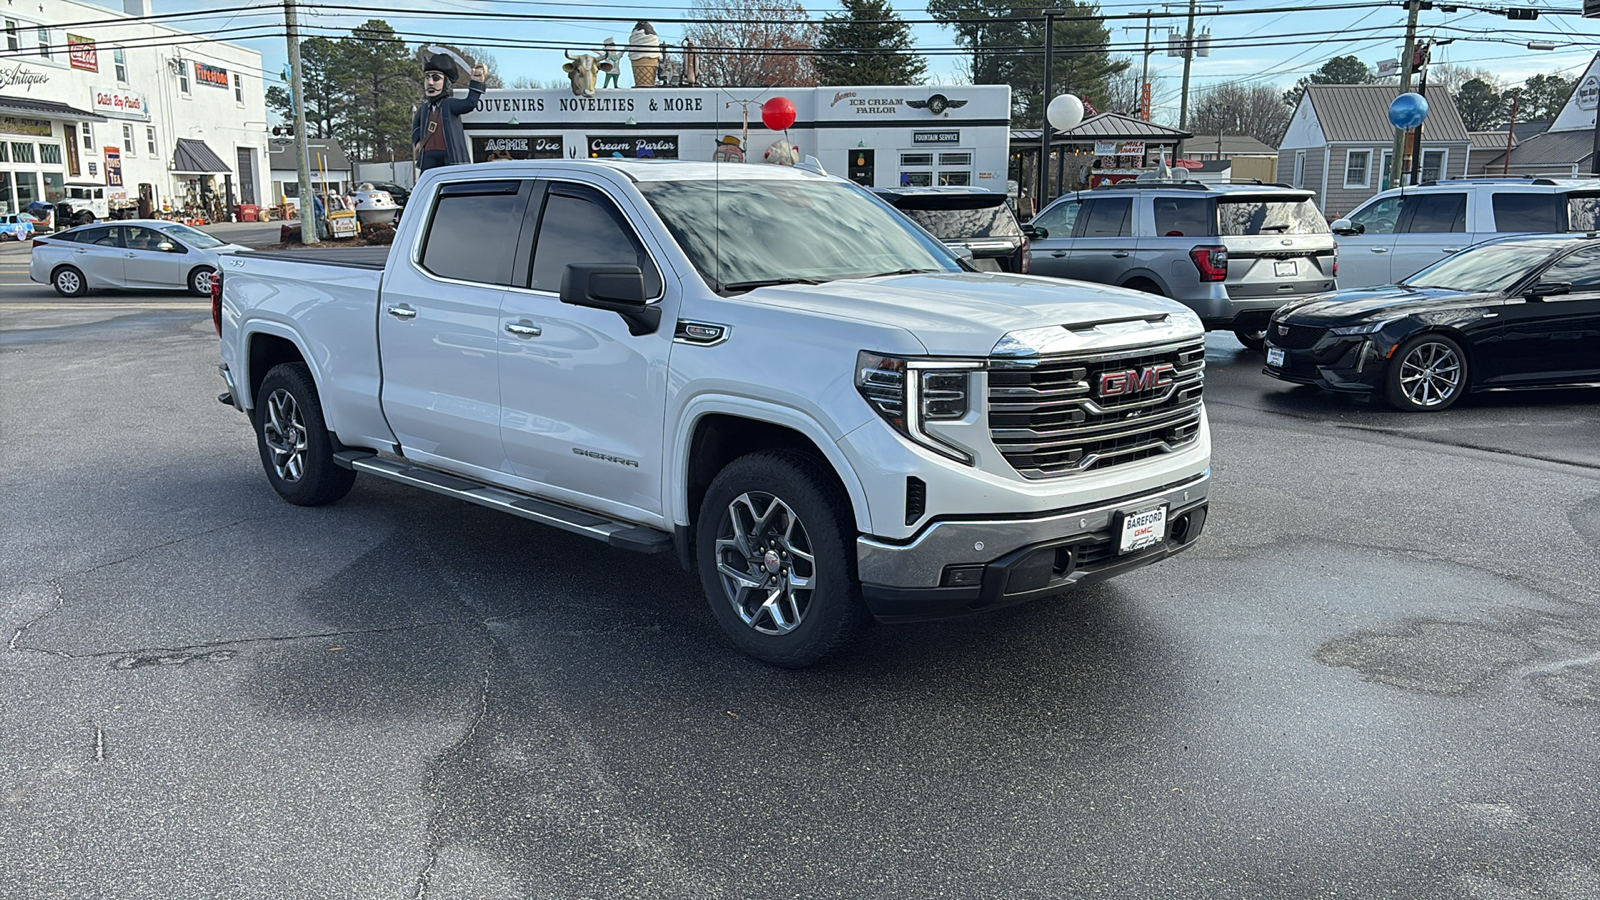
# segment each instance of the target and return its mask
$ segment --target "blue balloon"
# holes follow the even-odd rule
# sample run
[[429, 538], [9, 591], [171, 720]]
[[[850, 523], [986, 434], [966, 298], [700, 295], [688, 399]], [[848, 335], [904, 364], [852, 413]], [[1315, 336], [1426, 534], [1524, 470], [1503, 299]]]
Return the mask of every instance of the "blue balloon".
[[1415, 93], [1405, 93], [1396, 97], [1389, 107], [1388, 117], [1392, 125], [1403, 130], [1414, 129], [1423, 123], [1428, 113], [1428, 103], [1422, 95]]

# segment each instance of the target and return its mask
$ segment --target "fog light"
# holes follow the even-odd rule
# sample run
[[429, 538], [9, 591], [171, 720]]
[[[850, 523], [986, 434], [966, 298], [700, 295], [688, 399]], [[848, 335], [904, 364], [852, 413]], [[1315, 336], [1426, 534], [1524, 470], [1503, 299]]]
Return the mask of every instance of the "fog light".
[[974, 566], [952, 566], [945, 569], [942, 582], [943, 587], [962, 587], [977, 586], [981, 584], [985, 566], [981, 565]]

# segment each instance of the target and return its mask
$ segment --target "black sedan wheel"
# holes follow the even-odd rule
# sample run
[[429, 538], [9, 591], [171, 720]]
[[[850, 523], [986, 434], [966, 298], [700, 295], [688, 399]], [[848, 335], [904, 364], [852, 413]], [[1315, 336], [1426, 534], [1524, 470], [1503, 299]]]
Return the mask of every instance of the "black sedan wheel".
[[1408, 340], [1392, 355], [1385, 377], [1385, 393], [1390, 404], [1402, 411], [1440, 411], [1452, 406], [1468, 388], [1468, 367], [1465, 354], [1460, 345], [1444, 335], [1424, 334]]

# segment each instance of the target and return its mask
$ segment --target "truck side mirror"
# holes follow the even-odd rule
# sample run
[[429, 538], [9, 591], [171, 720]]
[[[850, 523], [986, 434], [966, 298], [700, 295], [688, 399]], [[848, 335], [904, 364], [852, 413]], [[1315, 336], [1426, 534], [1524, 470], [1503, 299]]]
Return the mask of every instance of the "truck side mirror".
[[653, 333], [659, 328], [661, 317], [660, 306], [649, 305], [645, 292], [643, 273], [639, 266], [624, 264], [569, 264], [564, 271], [560, 291], [560, 299], [562, 303], [617, 312], [628, 324], [630, 333], [636, 336]]
[[1364, 234], [1364, 226], [1360, 224], [1354, 223], [1348, 218], [1340, 218], [1331, 223], [1330, 230], [1334, 233], [1343, 236], [1348, 236]]

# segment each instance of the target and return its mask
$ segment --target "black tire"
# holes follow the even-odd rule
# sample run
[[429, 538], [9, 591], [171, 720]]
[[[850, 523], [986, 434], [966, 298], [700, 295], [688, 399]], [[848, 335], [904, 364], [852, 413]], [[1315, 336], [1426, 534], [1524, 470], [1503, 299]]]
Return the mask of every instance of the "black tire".
[[1426, 333], [1407, 340], [1391, 356], [1384, 374], [1385, 396], [1390, 405], [1399, 410], [1410, 412], [1438, 412], [1453, 406], [1470, 388], [1470, 373], [1465, 351], [1455, 340], [1442, 334]]
[[355, 472], [336, 465], [332, 454], [343, 448], [326, 429], [314, 383], [309, 369], [304, 363], [283, 363], [269, 371], [256, 394], [254, 420], [263, 467], [274, 490], [289, 503], [301, 506], [319, 506], [337, 501], [349, 492], [355, 480]]
[[1248, 350], [1255, 352], [1260, 352], [1264, 350], [1266, 338], [1266, 328], [1259, 330], [1235, 330], [1234, 334], [1241, 344]]
[[[870, 620], [862, 599], [856, 571], [855, 531], [848, 498], [824, 462], [813, 455], [792, 450], [770, 450], [749, 454], [728, 464], [711, 482], [696, 519], [696, 554], [703, 587], [717, 622], [740, 649], [763, 662], [786, 668], [805, 668], [844, 648], [862, 632]], [[804, 580], [813, 587], [796, 587], [794, 579]]]
[[86, 279], [81, 271], [72, 266], [60, 266], [52, 274], [52, 283], [55, 289], [61, 296], [74, 298], [83, 296], [88, 290]]
[[214, 268], [207, 266], [198, 266], [188, 274], [187, 288], [190, 293], [197, 296], [209, 297], [211, 292], [210, 281], [211, 275], [215, 272]]

